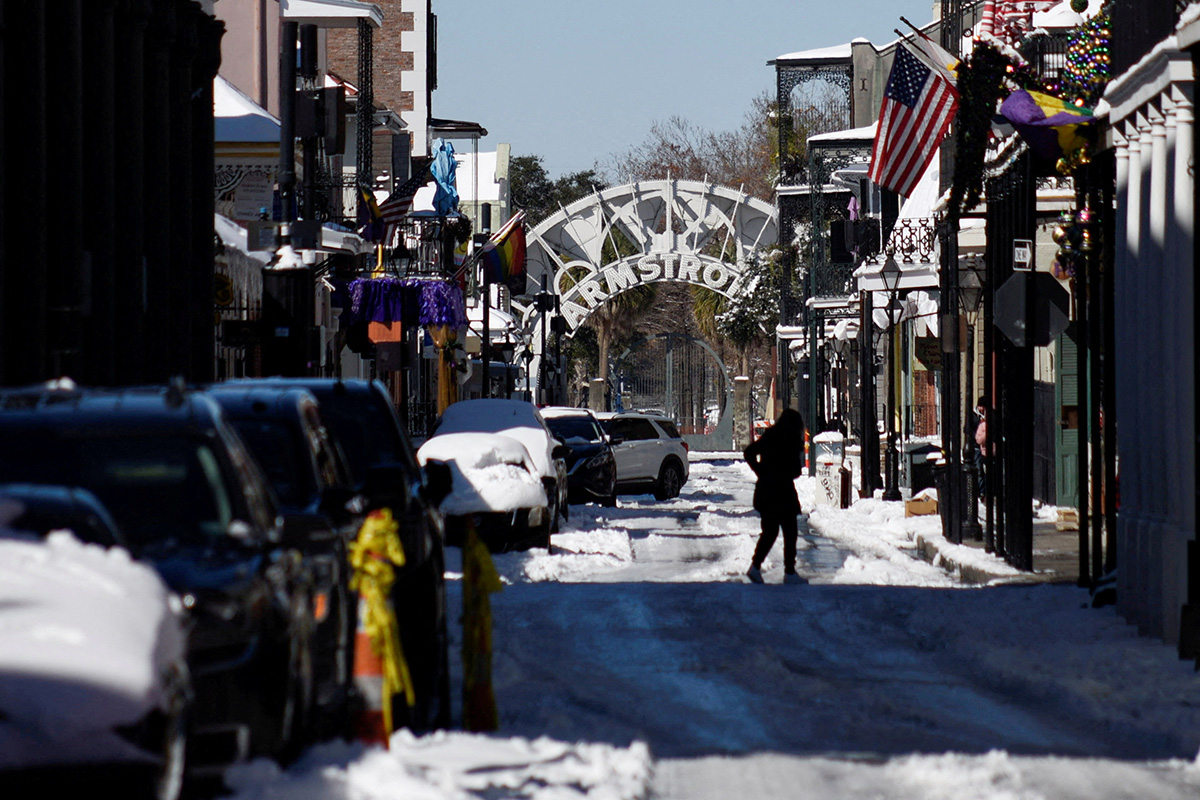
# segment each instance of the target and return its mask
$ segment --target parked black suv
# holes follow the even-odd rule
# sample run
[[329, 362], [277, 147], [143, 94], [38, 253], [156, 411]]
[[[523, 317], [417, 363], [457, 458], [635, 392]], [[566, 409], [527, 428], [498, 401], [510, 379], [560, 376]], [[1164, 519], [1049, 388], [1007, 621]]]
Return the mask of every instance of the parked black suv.
[[135, 555], [153, 564], [191, 612], [188, 660], [196, 695], [187, 750], [191, 775], [253, 756], [288, 756], [304, 744], [302, 732], [311, 703], [311, 579], [261, 470], [211, 398], [176, 386], [156, 389], [106, 390], [38, 387], [0, 390], [0, 482], [42, 483], [81, 487], [96, 495], [110, 512]]
[[223, 382], [222, 387], [302, 388], [316, 396], [324, 423], [347, 458], [356, 491], [365, 497], [367, 510], [389, 506], [400, 525], [400, 536], [407, 563], [397, 571], [392, 597], [400, 628], [401, 642], [415, 687], [416, 705], [410, 709], [400, 697], [393, 706], [395, 723], [418, 732], [450, 726], [450, 688], [444, 576], [444, 522], [437, 505], [451, 489], [450, 470], [443, 464], [431, 464], [423, 471], [418, 465], [409, 439], [385, 387], [379, 381], [276, 377], [239, 379]]
[[349, 586], [348, 548], [364, 518], [362, 502], [354, 491], [351, 471], [342, 452], [325, 427], [316, 398], [307, 390], [289, 387], [271, 388], [218, 384], [208, 389], [263, 469], [276, 494], [283, 512], [295, 525], [306, 524], [310, 530], [303, 551], [314, 581], [314, 697], [317, 713], [313, 732], [321, 739], [349, 731], [348, 711], [353, 692], [352, 673], [357, 599]]

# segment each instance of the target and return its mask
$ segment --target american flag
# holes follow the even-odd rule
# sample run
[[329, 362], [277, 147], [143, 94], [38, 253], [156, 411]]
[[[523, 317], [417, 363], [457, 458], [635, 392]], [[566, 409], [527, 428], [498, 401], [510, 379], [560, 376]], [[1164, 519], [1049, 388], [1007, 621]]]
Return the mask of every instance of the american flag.
[[908, 196], [932, 159], [947, 133], [958, 106], [958, 93], [945, 77], [921, 63], [905, 46], [899, 45], [897, 49], [885, 91], [872, 153], [869, 177], [873, 182], [902, 196]]
[[428, 173], [430, 161], [423, 164], [414, 163], [415, 169], [413, 177], [395, 189], [379, 207], [383, 223], [390, 227], [401, 221], [411, 210], [416, 192], [431, 180]]

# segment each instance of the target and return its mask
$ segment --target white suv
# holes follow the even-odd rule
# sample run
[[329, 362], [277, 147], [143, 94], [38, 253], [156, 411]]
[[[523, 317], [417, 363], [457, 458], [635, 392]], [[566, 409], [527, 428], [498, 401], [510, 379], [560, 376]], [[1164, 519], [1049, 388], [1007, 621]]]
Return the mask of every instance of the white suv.
[[657, 414], [626, 412], [602, 412], [595, 414], [611, 440], [616, 461], [616, 481], [618, 494], [635, 494], [651, 492], [660, 500], [677, 497], [688, 476], [688, 448], [672, 420]]

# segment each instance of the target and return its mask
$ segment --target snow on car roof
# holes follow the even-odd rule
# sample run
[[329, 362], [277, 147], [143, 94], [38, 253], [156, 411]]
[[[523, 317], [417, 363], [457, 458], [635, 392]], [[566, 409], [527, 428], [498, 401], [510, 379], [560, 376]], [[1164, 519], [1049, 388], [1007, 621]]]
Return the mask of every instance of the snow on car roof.
[[499, 464], [527, 465], [532, 469], [532, 460], [524, 445], [513, 437], [492, 433], [448, 433], [430, 438], [419, 448], [417, 456], [422, 465], [431, 460], [456, 462], [465, 468], [482, 468]]
[[586, 408], [564, 407], [544, 407], [539, 410], [544, 418], [575, 417], [590, 417], [595, 413]]

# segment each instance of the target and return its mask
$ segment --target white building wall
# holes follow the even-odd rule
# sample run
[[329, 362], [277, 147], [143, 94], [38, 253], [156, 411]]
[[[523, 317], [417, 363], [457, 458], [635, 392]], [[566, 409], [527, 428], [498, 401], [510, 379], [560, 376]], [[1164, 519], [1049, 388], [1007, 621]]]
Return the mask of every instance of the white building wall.
[[1141, 632], [1174, 643], [1179, 639], [1180, 607], [1187, 601], [1187, 544], [1195, 534], [1194, 253], [1192, 68], [1190, 57], [1174, 48], [1174, 40], [1168, 40], [1134, 70], [1115, 81], [1106, 96], [1117, 163], [1117, 236], [1114, 244], [1115, 320], [1119, 467], [1121, 502], [1118, 518], [1118, 609]]
[[429, 0], [402, 0], [402, 12], [413, 14], [414, 29], [401, 34], [402, 50], [413, 53], [413, 69], [402, 71], [401, 83], [405, 91], [412, 91], [413, 110], [402, 115], [412, 135], [412, 156], [424, 156], [430, 154], [429, 121], [431, 114], [428, 62], [428, 41], [431, 9]]

